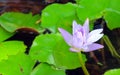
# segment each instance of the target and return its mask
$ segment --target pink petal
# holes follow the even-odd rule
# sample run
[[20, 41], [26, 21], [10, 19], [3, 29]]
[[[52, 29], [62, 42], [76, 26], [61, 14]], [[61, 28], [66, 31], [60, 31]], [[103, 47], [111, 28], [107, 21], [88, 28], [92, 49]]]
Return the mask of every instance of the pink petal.
[[77, 48], [81, 48], [82, 44], [83, 44], [83, 40], [82, 33], [81, 32], [77, 32], [73, 35], [72, 42], [72, 46], [76, 47]]
[[79, 29], [81, 29], [82, 26], [76, 23], [78, 22], [74, 21], [73, 22], [73, 36], [75, 32], [76, 33]]
[[89, 33], [89, 19], [86, 19], [85, 24], [84, 22], [82, 30], [83, 32], [83, 39], [85, 43], [87, 41], [87, 37]]
[[72, 35], [68, 32], [65, 30], [61, 28], [58, 28], [58, 29], [62, 35], [64, 39], [69, 46], [72, 46]]
[[89, 36], [96, 34], [100, 34], [103, 30], [104, 29], [96, 29], [92, 31], [89, 33]]
[[102, 39], [103, 34], [99, 34], [104, 30], [102, 29], [97, 29], [92, 31], [91, 31], [88, 36], [87, 42], [87, 46], [88, 45], [99, 40], [101, 37]]
[[85, 32], [84, 31], [85, 36], [88, 35], [89, 31], [89, 20], [88, 17], [83, 25], [83, 28]]
[[103, 45], [95, 43], [94, 43], [90, 45], [88, 45], [89, 50], [84, 50], [84, 52], [90, 52], [96, 50], [97, 50], [104, 47]]
[[95, 34], [91, 36], [87, 39], [87, 43], [86, 44], [88, 45], [93, 43], [97, 41], [101, 38], [102, 38], [103, 34]]

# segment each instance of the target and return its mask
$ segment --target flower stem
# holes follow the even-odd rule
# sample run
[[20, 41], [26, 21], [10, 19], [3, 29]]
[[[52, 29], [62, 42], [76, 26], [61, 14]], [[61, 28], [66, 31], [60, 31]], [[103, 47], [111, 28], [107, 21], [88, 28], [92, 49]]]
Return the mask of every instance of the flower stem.
[[78, 55], [81, 66], [85, 75], [90, 75], [85, 66], [85, 64], [82, 59], [82, 55], [81, 51], [77, 53], [79, 54]]
[[112, 55], [113, 56], [119, 58], [120, 58], [120, 56], [116, 51], [114, 47], [110, 41], [108, 37], [109, 36], [104, 35], [103, 39], [108, 47]]

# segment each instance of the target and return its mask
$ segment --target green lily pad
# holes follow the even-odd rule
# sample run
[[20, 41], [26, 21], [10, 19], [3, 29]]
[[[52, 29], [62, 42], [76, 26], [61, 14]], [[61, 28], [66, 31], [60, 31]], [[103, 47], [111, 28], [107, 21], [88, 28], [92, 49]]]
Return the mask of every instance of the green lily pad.
[[[30, 54], [33, 59], [38, 60], [41, 62], [46, 62], [55, 66], [59, 68], [66, 69], [73, 69], [77, 68], [81, 66], [79, 60], [77, 53], [72, 52], [68, 49], [70, 48], [65, 42], [63, 39], [63, 38], [60, 34], [56, 33], [58, 34], [51, 34], [41, 35], [37, 37], [36, 38], [34, 41], [30, 51]], [[83, 55], [83, 56], [83, 60], [85, 63], [86, 59], [85, 55]]]
[[7, 39], [13, 35], [14, 33], [7, 32], [6, 30], [1, 27], [0, 28], [0, 42], [1, 42]]
[[9, 58], [9, 56], [18, 54], [19, 53], [24, 53], [24, 52], [26, 48], [26, 47], [23, 42], [17, 41], [7, 41], [5, 42], [1, 42], [0, 45], [0, 61], [5, 60]]
[[42, 63], [36, 67], [32, 72], [30, 75], [66, 75], [64, 70], [55, 69], [53, 66], [43, 63]]
[[120, 16], [119, 18], [120, 14], [120, 5], [119, 7], [120, 0], [110, 0], [108, 8], [105, 10], [104, 15], [106, 21], [108, 26], [111, 30], [116, 28], [120, 28], [120, 24], [118, 23], [120, 23], [119, 19], [120, 21]]
[[[107, 23], [107, 25], [111, 30], [116, 28], [120, 28], [120, 23], [119, 25], [120, 21], [119, 22], [120, 18], [119, 15], [120, 17], [120, 11], [118, 11], [111, 9], [109, 9], [107, 10], [106, 11], [105, 17], [104, 17]], [[115, 19], [114, 20], [114, 18], [115, 18]]]
[[32, 16], [31, 12], [30, 14], [26, 14], [15, 12], [8, 12], [3, 14], [0, 16], [0, 23], [1, 27], [2, 27], [9, 32], [13, 32], [18, 29], [21, 28], [31, 28], [35, 30], [38, 30], [39, 32], [39, 24], [36, 24], [37, 20], [41, 19], [40, 18], [40, 15], [38, 15]]
[[79, 2], [79, 7], [77, 9], [77, 14], [79, 18], [79, 19], [83, 21], [87, 19], [85, 18], [90, 18], [88, 19], [93, 20], [101, 17], [102, 15], [102, 11], [108, 6], [109, 0], [78, 0]]
[[106, 75], [120, 75], [120, 69], [112, 69], [107, 71], [103, 74]]
[[34, 61], [27, 55], [24, 54], [24, 53], [20, 53], [16, 55], [12, 55], [8, 57], [10, 58], [7, 60], [0, 61], [0, 68], [1, 66], [0, 70], [0, 74], [3, 75], [30, 75], [31, 72], [34, 65]]
[[119, 28], [120, 27], [119, 23], [120, 17], [119, 18], [120, 14], [120, 5], [119, 7], [120, 0], [76, 0], [77, 4], [78, 2], [77, 14], [80, 20], [84, 21], [87, 17], [88, 18], [92, 21], [93, 20], [95, 20], [99, 18], [104, 17], [105, 21], [106, 21], [108, 26], [111, 30], [117, 28]]
[[71, 28], [73, 20], [78, 20], [77, 16], [76, 15], [76, 9], [77, 5], [75, 4], [70, 3], [64, 4], [60, 4], [54, 3], [56, 4], [52, 4], [46, 7], [42, 12], [41, 18], [42, 22], [41, 20], [41, 25], [42, 27], [50, 29], [53, 33], [57, 32], [58, 31], [58, 27], [61, 27], [69, 31], [71, 31]]

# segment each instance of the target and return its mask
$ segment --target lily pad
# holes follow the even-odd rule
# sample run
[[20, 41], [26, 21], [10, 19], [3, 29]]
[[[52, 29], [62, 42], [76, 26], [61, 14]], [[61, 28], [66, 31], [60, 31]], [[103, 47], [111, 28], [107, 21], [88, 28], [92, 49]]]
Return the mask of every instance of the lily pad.
[[[41, 35], [37, 37], [34, 41], [30, 51], [30, 54], [33, 59], [38, 60], [41, 62], [48, 62], [46, 63], [51, 64], [59, 68], [64, 69], [73, 69], [77, 68], [81, 66], [79, 60], [77, 53], [72, 52], [68, 49], [70, 48], [65, 42], [62, 36], [58, 33], [56, 34], [51, 34]], [[83, 60], [85, 63], [86, 59], [86, 58], [84, 54], [83, 55]]]
[[4, 42], [1, 42], [0, 45], [0, 61], [5, 60], [6, 60], [10, 57], [9, 56], [18, 54], [19, 53], [24, 53], [24, 52], [26, 48], [26, 47], [23, 42], [19, 41], [8, 41]]
[[24, 54], [24, 53], [20, 53], [16, 55], [12, 55], [8, 57], [10, 58], [7, 60], [0, 61], [0, 68], [1, 66], [0, 70], [0, 74], [3, 75], [30, 75], [31, 72], [34, 65], [34, 61], [27, 55]]
[[31, 16], [33, 15], [31, 13], [27, 14], [20, 13], [16, 12], [7, 12], [9, 13], [5, 13], [0, 16], [0, 23], [1, 27], [2, 27], [9, 32], [13, 32], [18, 29], [21, 28], [26, 28], [24, 27], [31, 28], [37, 31], [38, 30], [39, 32], [39, 24], [35, 23], [40, 19], [40, 15]]
[[[57, 32], [58, 31], [58, 27], [61, 27], [69, 31], [71, 31], [71, 27], [73, 20], [78, 20], [77, 16], [76, 15], [76, 9], [77, 5], [75, 4], [70, 3], [64, 4], [60, 4], [54, 3], [56, 4], [52, 4], [48, 6], [42, 11], [41, 20], [41, 25], [42, 27], [50, 29], [53, 33]], [[54, 12], [53, 10], [54, 8]]]
[[104, 75], [119, 75], [120, 73], [120, 69], [113, 69], [106, 71]]
[[30, 75], [66, 75], [65, 72], [65, 70], [62, 70], [56, 69], [52, 66], [48, 64], [44, 63], [42, 63], [36, 67], [31, 73]]
[[88, 18], [92, 21], [93, 20], [95, 20], [99, 18], [104, 17], [105, 21], [106, 21], [108, 26], [111, 30], [117, 28], [119, 28], [120, 27], [119, 23], [120, 17], [119, 18], [120, 14], [120, 5], [119, 7], [120, 0], [76, 0], [78, 4], [77, 13], [78, 16], [80, 20], [84, 21], [87, 17]]
[[7, 39], [13, 35], [15, 34], [13, 33], [7, 32], [6, 30], [1, 27], [0, 28], [0, 42], [1, 42]]

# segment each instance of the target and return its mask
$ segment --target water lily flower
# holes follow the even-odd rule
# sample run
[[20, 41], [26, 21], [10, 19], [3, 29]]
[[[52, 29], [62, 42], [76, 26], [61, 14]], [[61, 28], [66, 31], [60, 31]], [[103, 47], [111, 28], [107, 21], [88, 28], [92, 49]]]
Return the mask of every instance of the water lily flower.
[[61, 28], [58, 28], [58, 29], [62, 35], [65, 41], [70, 47], [70, 51], [77, 52], [83, 51], [84, 52], [88, 52], [100, 49], [101, 48], [103, 48], [103, 45], [96, 43], [95, 42], [99, 40], [101, 37], [102, 39], [103, 33], [100, 33], [104, 30], [102, 29], [96, 29], [90, 32], [89, 31], [89, 20], [87, 19], [83, 25], [83, 26], [76, 23], [76, 21], [73, 21], [73, 30], [72, 34], [71, 34], [65, 30]]

